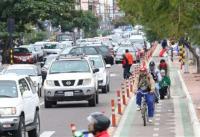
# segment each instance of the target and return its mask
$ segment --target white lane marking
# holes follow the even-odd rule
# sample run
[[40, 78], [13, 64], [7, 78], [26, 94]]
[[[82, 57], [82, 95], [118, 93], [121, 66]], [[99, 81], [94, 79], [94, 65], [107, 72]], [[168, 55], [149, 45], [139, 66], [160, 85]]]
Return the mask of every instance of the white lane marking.
[[158, 106], [155, 108], [160, 109], [161, 109], [161, 106]]
[[160, 117], [162, 115], [158, 114], [155, 114], [156, 117]]
[[160, 135], [156, 133], [155, 134], [154, 132], [153, 137], [158, 137]]
[[161, 124], [158, 122], [153, 123], [157, 126], [159, 126]]
[[160, 118], [155, 118], [156, 121], [160, 121]]
[[116, 77], [118, 75], [114, 73], [112, 73], [111, 72], [110, 77]]
[[158, 103], [157, 106], [162, 106], [162, 103]]
[[154, 131], [159, 131], [159, 128], [154, 128]]
[[41, 103], [40, 101], [40, 106], [44, 105], [44, 101], [42, 101]]
[[45, 131], [39, 136], [42, 137], [50, 137], [56, 132], [54, 131]]
[[161, 110], [159, 109], [157, 109], [156, 112], [161, 112]]
[[168, 112], [172, 112], [171, 108], [170, 110], [169, 108]]

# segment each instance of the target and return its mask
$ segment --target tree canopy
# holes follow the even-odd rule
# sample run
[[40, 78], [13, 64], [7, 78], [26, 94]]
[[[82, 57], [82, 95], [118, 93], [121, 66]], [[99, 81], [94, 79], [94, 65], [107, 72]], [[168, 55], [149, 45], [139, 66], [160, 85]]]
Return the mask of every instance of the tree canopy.
[[179, 38], [183, 36], [187, 33], [194, 42], [199, 43], [200, 43], [200, 38], [199, 40], [200, 32], [200, 4], [199, 0], [139, 0], [141, 1], [135, 0], [120, 0], [119, 2], [120, 6], [125, 12], [129, 19], [133, 24], [142, 24], [145, 28], [146, 32], [150, 34], [153, 34], [155, 38], [161, 38], [172, 37]]

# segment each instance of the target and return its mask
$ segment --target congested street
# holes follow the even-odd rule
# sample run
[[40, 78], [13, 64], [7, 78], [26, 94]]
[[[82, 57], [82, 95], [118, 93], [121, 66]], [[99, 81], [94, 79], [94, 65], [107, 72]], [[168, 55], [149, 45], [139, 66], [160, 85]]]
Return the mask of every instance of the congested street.
[[185, 1], [175, 0], [140, 0], [41, 0], [0, 0], [0, 137], [200, 137], [200, 52], [200, 0]]

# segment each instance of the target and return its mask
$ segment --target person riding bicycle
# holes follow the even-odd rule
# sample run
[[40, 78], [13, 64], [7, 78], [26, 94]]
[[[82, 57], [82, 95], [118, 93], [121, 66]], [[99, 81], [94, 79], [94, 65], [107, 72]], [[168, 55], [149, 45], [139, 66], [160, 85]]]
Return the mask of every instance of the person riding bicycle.
[[164, 99], [164, 98], [167, 93], [167, 91], [171, 84], [171, 81], [168, 75], [167, 76], [165, 70], [161, 70], [161, 73], [162, 79], [159, 83], [160, 88], [159, 93], [160, 91], [160, 99]]
[[152, 76], [155, 82], [155, 95], [156, 99], [155, 97], [155, 102], [158, 103], [159, 101], [160, 96], [159, 91], [159, 81], [161, 81], [161, 75], [159, 70], [157, 69], [154, 61], [151, 61], [149, 64], [149, 72]]
[[168, 75], [168, 65], [164, 59], [162, 59], [161, 58], [160, 63], [158, 67], [160, 71], [163, 70], [165, 70], [166, 75]]
[[[146, 96], [145, 97], [147, 103], [148, 111], [149, 122], [151, 123], [153, 122], [154, 110], [154, 101], [155, 101], [154, 97], [154, 93], [153, 89], [155, 89], [154, 84], [155, 86], [154, 81], [151, 76], [148, 72], [146, 67], [144, 65], [140, 68], [140, 72], [139, 77], [136, 81], [138, 90], [137, 90], [136, 94], [136, 98], [137, 110], [140, 110], [141, 108], [141, 107], [142, 96]], [[143, 95], [144, 93], [148, 93], [147, 94]]]
[[88, 128], [89, 132], [91, 132], [94, 136], [95, 137], [110, 137], [107, 131], [108, 127], [109, 129], [110, 123], [111, 123], [109, 118], [102, 113], [100, 112], [96, 112], [91, 114], [87, 117], [87, 119], [89, 122]]

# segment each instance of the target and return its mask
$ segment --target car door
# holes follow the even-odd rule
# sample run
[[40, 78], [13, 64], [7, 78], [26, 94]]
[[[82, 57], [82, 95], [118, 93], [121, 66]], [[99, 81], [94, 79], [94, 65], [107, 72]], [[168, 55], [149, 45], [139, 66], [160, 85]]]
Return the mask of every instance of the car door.
[[29, 85], [25, 79], [23, 78], [24, 79], [20, 79], [19, 82], [19, 88], [22, 95], [23, 101], [24, 110], [25, 116], [25, 123], [28, 124], [33, 122], [35, 111], [35, 107], [34, 103], [33, 94]]

